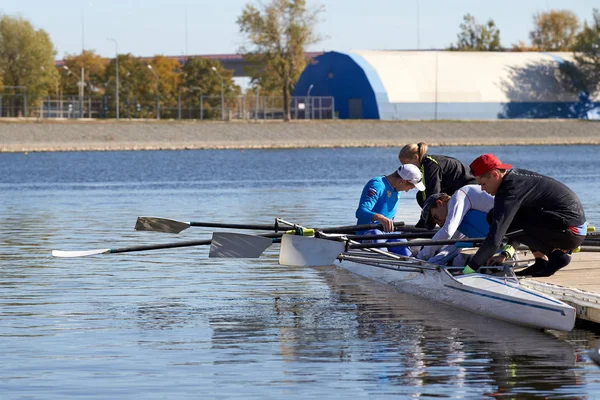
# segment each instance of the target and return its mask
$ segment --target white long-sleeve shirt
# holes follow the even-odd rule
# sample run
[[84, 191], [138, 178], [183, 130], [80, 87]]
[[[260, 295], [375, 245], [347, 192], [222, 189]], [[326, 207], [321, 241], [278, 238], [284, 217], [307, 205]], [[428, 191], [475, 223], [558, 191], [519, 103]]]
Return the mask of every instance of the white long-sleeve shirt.
[[[479, 185], [466, 185], [459, 189], [453, 194], [448, 202], [448, 214], [444, 224], [437, 233], [433, 236], [432, 240], [444, 240], [453, 238], [462, 222], [465, 215], [472, 210], [479, 210], [487, 213], [493, 208], [494, 202], [494, 197], [483, 191]], [[430, 260], [442, 246], [424, 246], [417, 256], [419, 259]]]

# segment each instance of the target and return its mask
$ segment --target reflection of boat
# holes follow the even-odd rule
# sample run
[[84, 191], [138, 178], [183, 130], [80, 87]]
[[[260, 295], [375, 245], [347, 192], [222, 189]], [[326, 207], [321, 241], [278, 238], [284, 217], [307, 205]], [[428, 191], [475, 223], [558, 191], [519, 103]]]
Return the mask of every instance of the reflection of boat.
[[401, 323], [403, 327], [420, 326], [420, 330], [413, 335], [408, 334], [404, 340], [408, 340], [413, 348], [407, 361], [412, 369], [411, 376], [427, 380], [426, 376], [437, 367], [452, 366], [456, 367], [456, 375], [447, 380], [454, 386], [466, 386], [468, 380], [492, 381], [497, 392], [514, 393], [521, 389], [532, 388], [539, 393], [549, 393], [558, 388], [576, 384], [575, 368], [576, 354], [572, 346], [551, 333], [527, 328], [479, 315], [464, 312], [455, 308], [423, 300], [415, 296], [399, 294], [393, 288], [353, 276], [343, 269], [332, 271], [323, 271], [322, 275], [334, 292], [344, 293], [344, 301], [358, 302], [358, 325], [369, 326], [373, 324], [372, 319], [383, 315], [391, 323]]
[[[532, 329], [460, 310], [397, 291], [388, 285], [361, 278], [340, 268], [318, 267], [318, 274], [330, 289], [339, 310], [347, 310], [353, 317], [340, 318], [335, 312], [320, 313], [324, 304], [288, 301], [279, 305], [280, 313], [295, 315], [295, 327], [280, 327], [279, 335], [280, 345], [285, 348], [286, 361], [314, 359], [317, 348], [321, 358], [325, 348], [327, 359], [335, 359], [333, 346], [338, 345], [338, 360], [343, 361], [361, 361], [362, 379], [376, 379], [382, 390], [397, 393], [392, 387], [412, 388], [403, 390], [406, 397], [426, 393], [433, 394], [438, 390], [447, 395], [468, 398], [480, 398], [501, 393], [525, 398], [556, 395], [556, 390], [567, 397], [578, 394], [575, 368], [576, 354], [572, 346], [551, 333]], [[297, 313], [299, 303], [304, 305], [301, 313]], [[367, 374], [371, 371], [378, 371], [373, 378]]]
[[449, 347], [458, 348], [468, 342], [479, 342], [488, 351], [500, 354], [529, 357], [547, 366], [573, 366], [575, 361], [574, 349], [566, 342], [549, 332], [527, 328], [486, 316], [467, 313], [446, 305], [424, 300], [418, 297], [397, 292], [393, 287], [357, 277], [343, 269], [321, 269], [321, 275], [334, 292], [343, 293], [342, 300], [350, 302], [362, 302], [357, 307], [363, 311], [372, 307], [376, 312], [365, 312], [364, 316], [371, 319], [373, 314], [378, 315], [384, 314], [389, 318], [407, 325], [424, 325], [426, 331], [459, 343], [448, 343]]
[[351, 272], [392, 286], [402, 291], [483, 315], [529, 327], [569, 331], [573, 328], [575, 320], [575, 309], [569, 305], [550, 296], [522, 286], [509, 268], [493, 275], [475, 273], [467, 275], [453, 275], [451, 267], [442, 267], [409, 257], [402, 257], [394, 254], [373, 249], [369, 251], [362, 250], [344, 251], [344, 244], [340, 242], [285, 234], [282, 241], [280, 260], [281, 264], [314, 266], [331, 264], [336, 258], [341, 261], [341, 266]]

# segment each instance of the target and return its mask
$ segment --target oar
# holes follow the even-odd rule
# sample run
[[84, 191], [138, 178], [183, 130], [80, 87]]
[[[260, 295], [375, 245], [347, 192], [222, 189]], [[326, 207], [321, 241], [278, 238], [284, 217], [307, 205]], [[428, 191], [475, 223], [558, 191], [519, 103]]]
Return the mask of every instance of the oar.
[[[169, 233], [178, 233], [190, 227], [202, 227], [253, 230], [281, 231], [292, 228], [296, 225], [277, 218], [274, 224], [239, 224], [189, 221], [191, 222], [184, 222], [170, 219], [155, 217], [138, 217], [135, 226], [135, 230], [142, 231], [149, 231]], [[369, 224], [329, 227], [318, 229], [324, 232], [335, 233], [343, 233], [374, 229], [382, 229], [381, 224]], [[394, 222], [394, 227], [403, 229], [406, 225], [403, 221]], [[424, 229], [409, 227], [409, 229], [417, 231], [428, 231]]]
[[171, 233], [178, 233], [191, 227], [201, 227], [218, 228], [239, 229], [260, 230], [279, 231], [279, 224], [277, 220], [274, 224], [234, 224], [226, 223], [198, 222], [194, 221], [186, 222], [163, 218], [157, 217], [147, 217], [141, 216], [137, 218], [136, 224], [134, 229], [140, 231], [149, 231]]
[[[72, 251], [52, 250], [52, 256], [57, 257], [81, 257], [100, 254], [108, 254], [132, 252], [173, 248], [188, 247], [194, 246], [211, 245], [212, 239], [207, 240], [199, 240], [160, 244], [152, 245], [144, 245], [120, 248], [99, 249], [93, 250]], [[238, 240], [245, 243], [246, 245], [253, 244], [256, 246], [261, 246], [268, 242], [270, 246], [273, 237], [279, 237], [283, 234], [269, 234], [261, 236], [251, 235], [244, 235], [238, 234]]]
[[[265, 236], [257, 236], [234, 233], [222, 233], [217, 232], [213, 233], [212, 242], [209, 257], [214, 258], [258, 258], [271, 244], [280, 242], [279, 237], [296, 236], [293, 231], [287, 231], [292, 234], [278, 233], [267, 236], [271, 239], [264, 240]], [[425, 233], [395, 233], [376, 235], [343, 235], [338, 238], [345, 240], [366, 240], [389, 239], [401, 238], [405, 239], [414, 238], [422, 238], [425, 236], [433, 236], [436, 232], [427, 232]], [[319, 238], [319, 234], [323, 230], [317, 230], [315, 236]], [[327, 236], [332, 241], [337, 241], [333, 236]], [[250, 242], [252, 237], [262, 239]], [[310, 234], [304, 236], [311, 236]]]
[[[72, 251], [52, 250], [53, 257], [81, 257], [100, 254], [109, 254], [163, 249], [170, 248], [186, 247], [208, 245], [212, 244], [212, 240], [201, 240], [153, 245], [145, 245], [121, 248]], [[274, 239], [279, 238], [288, 233], [302, 233], [306, 235], [310, 235], [314, 233], [314, 229], [310, 229], [302, 228], [302, 232], [297, 232], [301, 227], [296, 230], [292, 230], [288, 231], [262, 235], [247, 235], [237, 234], [238, 246], [240, 249], [244, 244], [253, 243], [258, 248], [264, 247], [260, 254], [274, 242], [270, 239], [269, 242], [257, 240], [253, 240], [249, 237], [254, 237]], [[363, 225], [342, 226], [318, 229], [324, 232], [342, 233], [348, 231], [353, 232], [358, 230], [379, 229], [383, 227], [379, 224], [365, 224]], [[224, 246], [228, 245], [233, 246], [233, 239], [221, 239], [224, 243], [219, 250], [214, 250], [214, 257], [218, 257], [218, 254], [237, 254], [254, 254], [251, 252], [259, 250], [248, 250], [244, 251], [232, 249], [227, 250]], [[399, 227], [403, 226], [404, 222], [400, 221], [394, 224]]]

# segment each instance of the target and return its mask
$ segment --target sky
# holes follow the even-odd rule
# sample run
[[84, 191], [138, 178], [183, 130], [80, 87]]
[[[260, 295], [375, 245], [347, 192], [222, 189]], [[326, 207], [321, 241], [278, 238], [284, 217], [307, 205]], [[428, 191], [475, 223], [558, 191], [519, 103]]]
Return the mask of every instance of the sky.
[[[119, 53], [131, 53], [136, 56], [171, 55], [233, 54], [245, 43], [236, 21], [246, 3], [258, 4], [256, 0], [75, 0], [1, 0], [0, 13], [22, 17], [28, 20], [37, 28], [48, 32], [57, 52], [56, 58], [61, 59], [67, 54], [78, 54], [84, 48], [106, 57], [115, 57], [115, 43], [106, 38], [116, 39]], [[324, 40], [306, 50], [315, 51], [442, 49], [455, 42], [463, 16], [470, 12], [481, 24], [492, 18], [500, 29], [502, 45], [508, 47], [520, 40], [529, 43], [528, 34], [533, 25], [532, 20], [534, 13], [551, 9], [568, 9], [576, 13], [581, 20], [591, 20], [594, 6], [600, 9], [600, 0], [506, 0], [496, 1], [474, 0], [307, 0], [310, 7], [325, 6], [316, 30]]]

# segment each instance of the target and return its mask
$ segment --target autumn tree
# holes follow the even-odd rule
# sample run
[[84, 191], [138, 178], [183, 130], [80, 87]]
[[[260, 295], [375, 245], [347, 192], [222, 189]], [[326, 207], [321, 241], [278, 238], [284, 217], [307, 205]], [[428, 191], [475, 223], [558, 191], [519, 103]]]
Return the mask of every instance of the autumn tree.
[[17, 115], [24, 112], [26, 108], [25, 99], [28, 105], [36, 105], [41, 97], [45, 96], [56, 87], [58, 76], [54, 66], [55, 49], [48, 35], [43, 29], [36, 30], [29, 21], [19, 17], [15, 18], [0, 14], [0, 79], [5, 94], [19, 96], [19, 100], [16, 104], [18, 109], [14, 110]]
[[533, 17], [534, 27], [529, 35], [532, 43], [532, 47], [539, 49], [539, 51], [572, 51], [577, 41], [577, 35], [580, 28], [580, 23], [578, 17], [574, 12], [567, 10], [551, 10], [547, 12], [536, 13]]
[[463, 17], [463, 21], [460, 25], [460, 32], [457, 36], [457, 42], [449, 47], [450, 50], [465, 51], [497, 51], [502, 50], [500, 42], [500, 31], [496, 26], [493, 20], [491, 19], [485, 24], [478, 24], [474, 16], [467, 14]]
[[[153, 68], [147, 68], [147, 76], [149, 91], [155, 97], [157, 88], [156, 84], [158, 75], [158, 90], [160, 107], [164, 109], [163, 115], [166, 115], [166, 111], [177, 106], [177, 95], [181, 80], [182, 75], [180, 62], [176, 59], [168, 58], [162, 55], [157, 55], [147, 64]], [[153, 71], [157, 74], [155, 75], [151, 72]]]
[[79, 87], [81, 80], [81, 71], [83, 67], [84, 73], [83, 81], [84, 87], [84, 93], [91, 94], [100, 95], [104, 93], [105, 86], [105, 71], [108, 60], [98, 55], [92, 50], [85, 50], [80, 54], [68, 54], [64, 59], [64, 63], [63, 67], [59, 69], [64, 95], [79, 95]]
[[237, 22], [240, 28], [240, 32], [245, 36], [251, 48], [243, 47], [240, 50], [249, 62], [256, 64], [262, 70], [253, 77], [255, 82], [259, 81], [263, 85], [268, 86], [268, 81], [278, 86], [283, 97], [284, 119], [288, 122], [291, 118], [290, 111], [290, 96], [296, 83], [305, 67], [307, 62], [304, 53], [307, 46], [317, 43], [320, 39], [315, 30], [319, 15], [323, 12], [323, 6], [312, 9], [307, 8], [306, 0], [272, 0], [267, 4], [247, 4]]
[[589, 93], [593, 95], [600, 92], [600, 11], [594, 8], [592, 22], [590, 23], [585, 22], [582, 30], [577, 36], [574, 48], [575, 52], [575, 60], [578, 68], [581, 72], [584, 85]]

